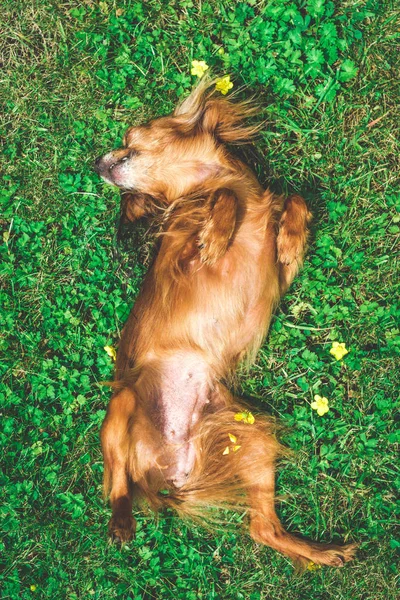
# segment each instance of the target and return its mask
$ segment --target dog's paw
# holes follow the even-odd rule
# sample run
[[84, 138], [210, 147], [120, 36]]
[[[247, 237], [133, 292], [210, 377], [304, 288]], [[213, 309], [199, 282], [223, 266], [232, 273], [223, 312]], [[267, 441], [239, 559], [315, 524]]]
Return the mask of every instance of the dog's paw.
[[208, 235], [208, 230], [204, 230], [199, 237], [198, 245], [201, 262], [210, 266], [211, 266], [224, 256], [228, 248], [229, 241], [229, 237], [217, 237], [214, 232]]
[[305, 234], [295, 234], [283, 231], [281, 231], [278, 236], [277, 241], [277, 253], [279, 262], [284, 265], [290, 265], [295, 262], [301, 264], [303, 257], [305, 242]]
[[311, 215], [303, 198], [297, 195], [293, 195], [285, 200], [285, 209], [281, 217], [279, 225], [279, 231], [277, 239], [277, 251], [278, 261], [282, 264], [287, 266], [297, 262], [299, 267], [302, 262], [305, 250], [308, 234], [308, 225], [311, 220]]
[[129, 541], [133, 539], [135, 535], [136, 527], [136, 522], [132, 515], [121, 515], [117, 514], [113, 515], [108, 525], [108, 532], [109, 536], [113, 542], [121, 544]]
[[344, 564], [354, 559], [358, 544], [350, 544], [341, 546], [332, 544], [321, 550], [312, 554], [311, 558], [314, 563], [334, 567], [343, 567]]

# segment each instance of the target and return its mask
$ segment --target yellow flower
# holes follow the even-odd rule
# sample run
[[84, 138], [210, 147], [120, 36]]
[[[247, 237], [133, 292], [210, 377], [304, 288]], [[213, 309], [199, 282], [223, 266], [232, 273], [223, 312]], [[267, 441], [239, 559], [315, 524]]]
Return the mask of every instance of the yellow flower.
[[36, 585], [32, 584], [31, 586], [30, 584], [30, 589], [32, 592], [36, 591], [37, 587]]
[[255, 420], [255, 418], [253, 414], [249, 411], [245, 411], [240, 413], [236, 413], [234, 416], [235, 421], [239, 421], [238, 422], [242, 421], [249, 424], [254, 424]]
[[327, 398], [326, 397], [322, 397], [318, 395], [314, 395], [314, 402], [311, 403], [311, 408], [317, 411], [318, 416], [322, 416], [329, 411], [329, 403]]
[[236, 445], [229, 447], [228, 445], [224, 450], [222, 454], [225, 455], [227, 455], [231, 452], [229, 451], [236, 452], [241, 448], [241, 445]]
[[349, 352], [346, 348], [345, 343], [340, 343], [336, 341], [332, 343], [332, 347], [330, 350], [330, 354], [334, 356], [336, 360], [342, 360], [345, 355]]
[[115, 348], [111, 346], [105, 346], [104, 349], [108, 355], [109, 356], [115, 361], [116, 359], [117, 354]]
[[200, 78], [204, 75], [205, 71], [209, 68], [205, 61], [201, 61], [193, 60], [191, 64], [192, 65], [191, 74]]
[[233, 88], [233, 84], [230, 80], [230, 77], [231, 76], [227, 75], [217, 80], [215, 88], [216, 91], [220, 91], [222, 95], [226, 95], [227, 94], [229, 90]]
[[307, 566], [307, 570], [311, 571], [315, 571], [321, 569], [321, 565], [315, 564], [314, 562], [310, 561]]
[[234, 435], [230, 433], [228, 433], [228, 437], [229, 437], [231, 443], [235, 445], [231, 446], [227, 446], [224, 450], [222, 454], [225, 455], [227, 455], [231, 452], [229, 451], [236, 452], [241, 448], [241, 445], [237, 445], [236, 443], [237, 441], [237, 437]]

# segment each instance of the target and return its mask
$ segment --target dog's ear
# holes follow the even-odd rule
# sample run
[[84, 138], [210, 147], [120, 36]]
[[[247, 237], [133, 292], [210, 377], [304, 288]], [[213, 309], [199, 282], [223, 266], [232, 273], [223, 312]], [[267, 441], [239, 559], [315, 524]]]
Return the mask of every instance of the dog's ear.
[[250, 101], [246, 101], [234, 103], [226, 99], [213, 99], [208, 100], [205, 104], [205, 108], [201, 126], [203, 130], [210, 132], [221, 142], [235, 144], [242, 144], [251, 140], [259, 130], [262, 125], [245, 125], [244, 121], [251, 116], [255, 114], [258, 110]]
[[195, 134], [199, 131], [208, 132], [224, 143], [243, 143], [249, 141], [260, 129], [261, 125], [244, 125], [245, 120], [258, 112], [259, 108], [251, 101], [233, 102], [225, 98], [215, 97], [215, 80], [203, 76], [199, 84], [193, 89], [191, 93], [175, 110], [174, 116], [178, 118], [179, 127], [186, 134]]
[[213, 192], [208, 200], [208, 207], [209, 213], [198, 235], [198, 245], [200, 256], [200, 261], [208, 265], [213, 265], [216, 261], [224, 256], [227, 250], [235, 232], [237, 217], [237, 200], [236, 196], [232, 190], [225, 188], [221, 188]]

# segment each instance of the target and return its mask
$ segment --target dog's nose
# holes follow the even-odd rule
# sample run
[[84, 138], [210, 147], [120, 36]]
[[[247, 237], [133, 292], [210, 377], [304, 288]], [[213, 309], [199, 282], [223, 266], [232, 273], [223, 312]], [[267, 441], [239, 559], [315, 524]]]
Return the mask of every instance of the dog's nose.
[[95, 159], [93, 167], [95, 171], [95, 172], [99, 173], [100, 169], [100, 165], [102, 158], [101, 156], [100, 156]]

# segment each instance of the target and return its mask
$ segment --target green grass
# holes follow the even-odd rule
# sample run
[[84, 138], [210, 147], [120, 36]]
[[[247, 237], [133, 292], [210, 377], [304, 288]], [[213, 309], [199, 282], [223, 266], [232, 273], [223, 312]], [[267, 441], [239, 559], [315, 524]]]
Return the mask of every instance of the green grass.
[[[398, 6], [394, 3], [315, 0], [230, 2], [226, 0], [121, 2], [0, 0], [3, 164], [0, 193], [2, 203], [1, 286], [1, 508], [1, 598], [80, 599], [310, 599], [393, 600], [396, 596], [396, 557], [400, 544], [394, 537], [396, 514], [396, 404], [399, 395], [398, 271], [396, 262], [399, 234]], [[112, 364], [102, 347], [116, 343], [148, 265], [150, 241], [142, 225], [119, 248], [114, 238], [119, 201], [117, 191], [101, 183], [91, 169], [94, 157], [119, 144], [124, 127], [169, 112], [182, 94], [187, 94], [192, 82], [190, 60], [205, 59], [216, 73], [230, 73], [235, 86], [248, 85], [243, 96], [257, 95], [266, 124], [257, 144], [244, 152], [262, 180], [280, 191], [302, 191], [314, 212], [312, 238], [305, 266], [278, 311], [256, 365], [242, 377], [242, 391], [288, 426], [284, 441], [296, 451], [294, 460], [281, 463], [278, 476], [279, 512], [286, 527], [318, 540], [341, 539], [361, 542], [358, 560], [340, 570], [324, 569], [297, 577], [287, 559], [254, 543], [237, 527], [241, 517], [229, 516], [233, 526], [211, 534], [167, 514], [156, 519], [138, 514], [138, 538], [121, 550], [108, 543], [105, 530], [110, 511], [101, 496], [102, 463], [98, 435], [110, 392], [98, 384], [112, 376]], [[329, 397], [331, 410], [322, 418], [309, 407], [315, 393]], [[350, 353], [339, 363], [328, 354], [333, 340], [345, 341]]]

